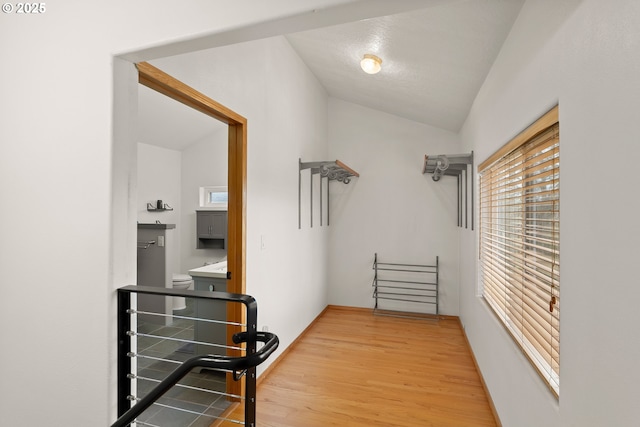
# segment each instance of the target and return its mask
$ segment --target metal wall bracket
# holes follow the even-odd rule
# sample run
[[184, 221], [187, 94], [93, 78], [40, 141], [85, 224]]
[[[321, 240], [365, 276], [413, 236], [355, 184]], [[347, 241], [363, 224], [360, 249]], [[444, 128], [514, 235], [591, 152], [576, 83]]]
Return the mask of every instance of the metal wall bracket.
[[[422, 174], [432, 174], [433, 181], [438, 182], [444, 176], [455, 176], [457, 179], [457, 188], [458, 192], [457, 201], [458, 208], [457, 221], [457, 226], [462, 227], [468, 228], [468, 217], [469, 209], [471, 212], [471, 230], [474, 230], [474, 174], [473, 170], [474, 158], [473, 150], [470, 154], [446, 155], [435, 155], [433, 156], [425, 155]], [[471, 180], [471, 204], [468, 199], [469, 187], [468, 183], [469, 175]], [[464, 191], [464, 203], [462, 201]], [[464, 221], [463, 220], [463, 210], [464, 212]]]
[[302, 162], [299, 158], [298, 206], [298, 228], [301, 229], [301, 181], [302, 183], [301, 170], [310, 169], [310, 226], [313, 227], [313, 176], [319, 174], [320, 176], [320, 196], [319, 200], [320, 206], [320, 224], [322, 227], [322, 214], [323, 210], [322, 206], [323, 194], [323, 178], [327, 178], [326, 191], [327, 215], [327, 225], [329, 225], [329, 181], [337, 181], [346, 184], [350, 182], [352, 177], [359, 177], [358, 173], [343, 163], [338, 160], [330, 161]]

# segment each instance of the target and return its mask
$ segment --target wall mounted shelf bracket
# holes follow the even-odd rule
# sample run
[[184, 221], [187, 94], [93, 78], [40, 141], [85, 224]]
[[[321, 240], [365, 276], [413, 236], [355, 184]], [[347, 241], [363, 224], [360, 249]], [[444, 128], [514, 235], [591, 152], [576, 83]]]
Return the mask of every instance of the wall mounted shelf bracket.
[[154, 212], [173, 211], [173, 208], [171, 207], [167, 204], [166, 203], [161, 206], [163, 206], [162, 208], [158, 208], [152, 203], [147, 203], [147, 211], [152, 212]]
[[[425, 155], [422, 174], [432, 174], [433, 181], [438, 182], [444, 176], [455, 176], [457, 179], [457, 204], [458, 208], [457, 221], [458, 226], [468, 228], [468, 215], [470, 209], [471, 213], [471, 229], [474, 230], [474, 175], [473, 171], [474, 155], [473, 151], [468, 154], [446, 155]], [[469, 174], [471, 182], [471, 200], [469, 204], [469, 183], [468, 185]], [[463, 211], [464, 213], [464, 222], [463, 219]]]
[[313, 227], [313, 176], [319, 174], [320, 176], [320, 224], [322, 227], [322, 214], [323, 210], [322, 206], [323, 192], [323, 178], [327, 179], [326, 201], [327, 205], [327, 225], [329, 225], [329, 181], [337, 181], [346, 184], [350, 182], [352, 177], [359, 177], [358, 173], [343, 163], [338, 160], [330, 161], [302, 162], [299, 158], [298, 206], [298, 228], [301, 229], [301, 206], [302, 170], [310, 169], [310, 226]]

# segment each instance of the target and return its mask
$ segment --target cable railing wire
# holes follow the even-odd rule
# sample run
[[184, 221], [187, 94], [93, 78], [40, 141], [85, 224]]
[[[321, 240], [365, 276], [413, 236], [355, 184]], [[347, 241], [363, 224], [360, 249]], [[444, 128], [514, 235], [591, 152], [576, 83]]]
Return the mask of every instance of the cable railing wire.
[[[257, 305], [254, 299], [248, 295], [203, 291], [189, 291], [139, 286], [128, 286], [118, 290], [118, 410], [119, 418], [111, 427], [124, 427], [134, 422], [140, 426], [160, 427], [154, 425], [156, 418], [146, 419], [138, 418], [152, 405], [205, 417], [218, 419], [225, 422], [256, 427], [256, 366], [264, 362], [278, 346], [278, 338], [274, 334], [257, 331]], [[137, 310], [131, 304], [133, 294], [148, 294], [168, 297], [175, 296], [205, 300], [215, 300], [231, 303], [239, 303], [245, 306], [245, 323], [229, 322], [213, 319], [203, 319], [186, 315], [173, 315]], [[175, 405], [179, 401], [169, 396], [158, 403], [158, 399], [174, 387], [206, 394], [218, 399], [225, 399], [230, 402], [243, 402], [244, 416], [242, 421], [231, 418], [227, 415], [218, 417], [185, 407]], [[194, 329], [195, 322], [222, 323], [235, 328], [240, 327], [244, 329], [232, 335], [233, 344], [210, 342], [190, 338], [188, 331]], [[184, 329], [178, 333], [168, 329], [161, 332], [161, 328], [172, 328], [172, 319], [152, 330], [147, 322], [146, 315], [193, 321], [194, 325], [190, 326], [188, 322], [182, 322]], [[200, 375], [203, 369], [207, 371], [220, 371], [226, 380], [220, 381], [212, 373], [202, 377], [192, 377], [201, 383], [178, 383], [189, 374]], [[195, 352], [208, 351], [199, 346], [206, 346], [225, 350], [226, 354], [204, 354], [189, 356]], [[160, 372], [167, 370], [165, 363], [176, 366], [163, 380], [155, 376]], [[142, 332], [137, 332], [138, 313], [145, 316]], [[232, 383], [243, 384], [241, 394], [235, 393], [238, 388]], [[130, 393], [137, 388], [142, 396], [135, 396]], [[143, 348], [138, 352], [139, 340], [144, 340]], [[151, 369], [151, 375], [142, 374], [145, 369]], [[215, 383], [225, 385], [227, 389], [220, 389]], [[145, 385], [141, 388], [136, 387], [133, 382]], [[135, 372], [135, 366], [139, 366], [142, 371]], [[247, 378], [241, 383], [237, 382], [243, 377]]]

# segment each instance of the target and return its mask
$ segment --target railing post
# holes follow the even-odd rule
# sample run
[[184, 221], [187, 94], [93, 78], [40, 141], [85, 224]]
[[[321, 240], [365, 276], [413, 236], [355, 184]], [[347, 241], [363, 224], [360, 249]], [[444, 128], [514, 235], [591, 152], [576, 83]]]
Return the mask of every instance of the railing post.
[[117, 405], [118, 417], [120, 417], [130, 408], [131, 402], [128, 397], [131, 393], [131, 382], [128, 376], [131, 372], [131, 359], [129, 356], [131, 349], [131, 344], [130, 337], [126, 334], [131, 328], [131, 315], [127, 312], [131, 307], [131, 294], [122, 290], [118, 290], [117, 295], [117, 313], [118, 347], [117, 373], [118, 377], [117, 394]]
[[[256, 427], [256, 380], [257, 368], [254, 366], [247, 370], [245, 386], [245, 427]], [[257, 304], [254, 300], [246, 304], [247, 312], [247, 332], [248, 336], [246, 351], [247, 355], [255, 354], [257, 350]]]
[[[235, 372], [246, 372], [244, 387], [245, 404], [244, 421], [246, 427], [256, 427], [256, 366], [266, 360], [278, 347], [278, 338], [274, 334], [258, 332], [257, 315], [257, 303], [254, 298], [247, 295], [218, 292], [192, 291], [180, 291], [138, 286], [128, 286], [117, 290], [117, 355], [118, 359], [117, 374], [118, 379], [117, 394], [117, 405], [118, 419], [111, 427], [123, 427], [128, 426], [151, 405], [193, 369], [198, 367]], [[131, 305], [132, 293], [171, 296], [181, 296], [205, 299], [211, 299], [244, 304], [246, 308], [246, 331], [234, 334], [233, 341], [237, 344], [244, 344], [246, 352], [245, 357], [230, 357], [210, 355], [195, 356], [185, 361], [134, 405], [131, 400], [133, 384], [130, 376], [134, 363], [130, 355], [133, 346], [129, 332], [132, 328]], [[258, 350], [258, 341], [263, 342], [263, 346]]]

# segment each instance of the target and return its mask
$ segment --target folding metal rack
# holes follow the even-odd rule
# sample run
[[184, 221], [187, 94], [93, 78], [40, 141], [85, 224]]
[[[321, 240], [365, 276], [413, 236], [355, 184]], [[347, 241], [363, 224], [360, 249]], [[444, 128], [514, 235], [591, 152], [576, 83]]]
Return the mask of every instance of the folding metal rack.
[[[376, 252], [374, 256], [373, 270], [375, 271], [372, 285], [374, 289], [373, 294], [375, 301], [374, 314], [379, 314], [406, 317], [423, 317], [423, 315], [439, 315], [439, 303], [438, 299], [439, 289], [439, 257], [436, 256], [435, 265], [426, 265], [379, 262]], [[395, 309], [391, 311], [380, 307], [380, 301], [387, 300], [404, 302], [406, 306], [418, 305], [434, 308], [431, 312], [419, 312], [400, 310]]]
[[[473, 171], [474, 155], [473, 150], [470, 154], [446, 155], [437, 155], [433, 156], [425, 155], [422, 173], [433, 174], [432, 179], [436, 182], [440, 181], [442, 176], [455, 176], [457, 179], [457, 186], [458, 192], [457, 199], [458, 211], [457, 226], [468, 228], [468, 217], [469, 209], [471, 212], [471, 230], [474, 230], [474, 175]], [[471, 179], [471, 203], [469, 206], [468, 183], [469, 175]], [[467, 170], [470, 165], [472, 170]], [[464, 193], [464, 203], [463, 200], [463, 191]], [[463, 219], [463, 210], [464, 212], [464, 222]]]
[[320, 174], [320, 194], [319, 198], [320, 208], [320, 225], [322, 226], [322, 220], [323, 178], [327, 178], [327, 193], [326, 197], [327, 209], [327, 225], [329, 225], [329, 181], [333, 180], [347, 184], [350, 182], [352, 177], [359, 177], [358, 173], [343, 163], [338, 160], [330, 161], [302, 162], [299, 158], [298, 206], [298, 228], [301, 229], [301, 193], [302, 181], [301, 170], [310, 169], [310, 226], [313, 227], [313, 175]]

